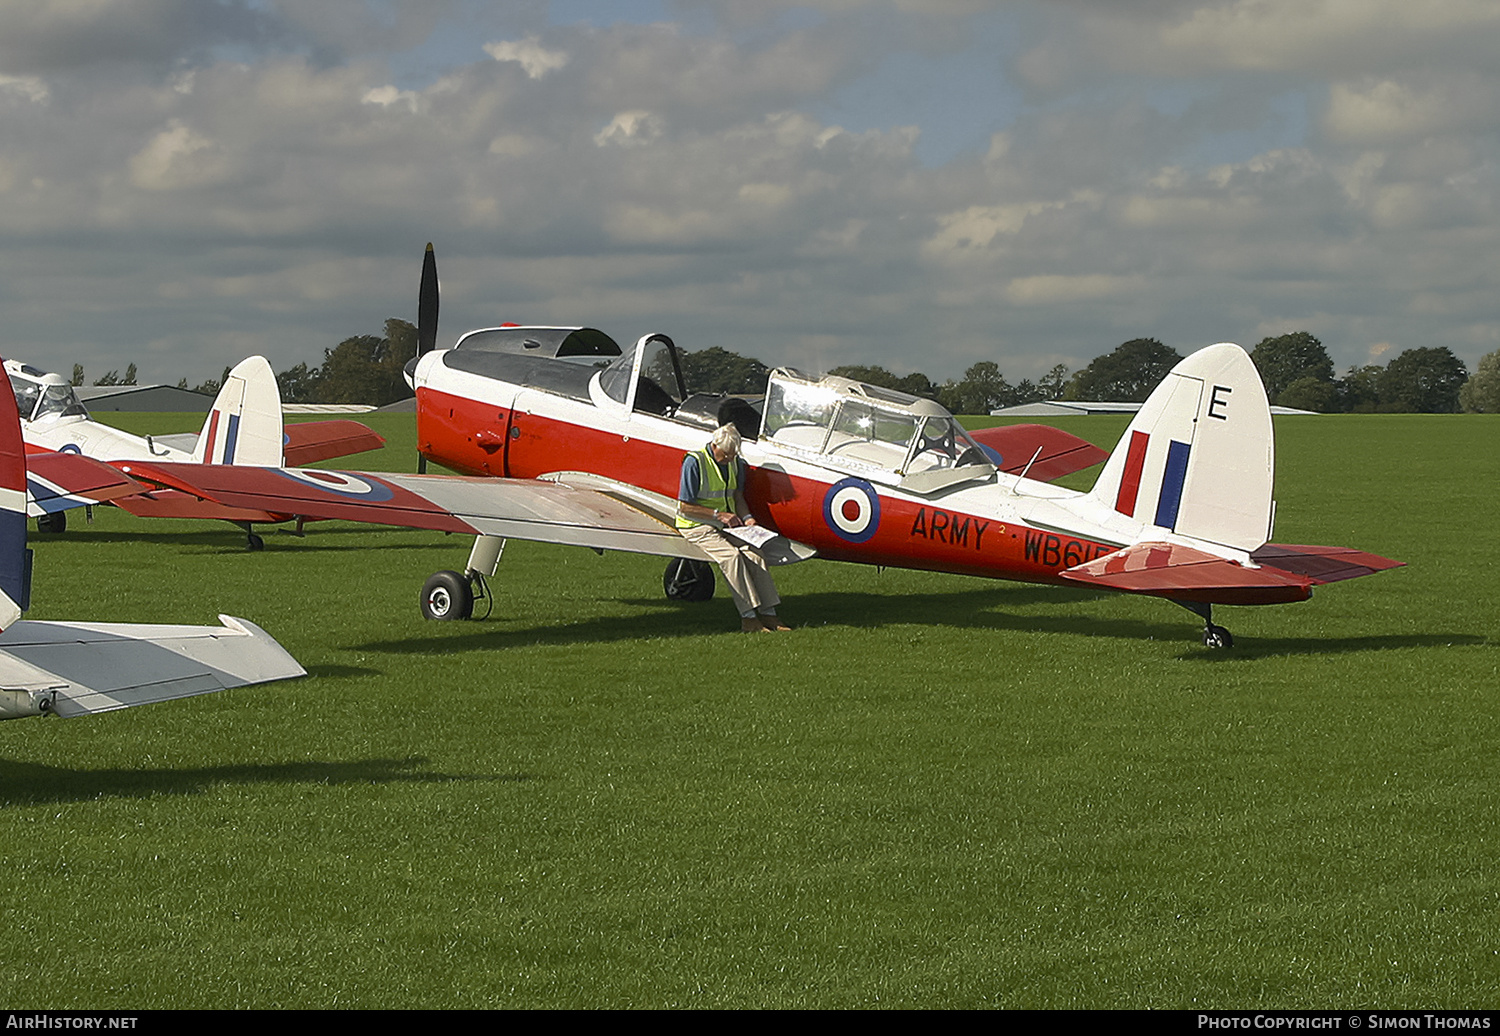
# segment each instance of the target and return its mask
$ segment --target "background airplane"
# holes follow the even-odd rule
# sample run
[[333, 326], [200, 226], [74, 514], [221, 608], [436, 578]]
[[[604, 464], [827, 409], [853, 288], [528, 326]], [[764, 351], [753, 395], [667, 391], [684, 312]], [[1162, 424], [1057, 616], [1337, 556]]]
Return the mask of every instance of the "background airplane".
[[[407, 371], [416, 393], [419, 452], [468, 478], [283, 469], [228, 469], [147, 461], [118, 465], [125, 475], [220, 505], [477, 534], [466, 570], [435, 573], [423, 588], [422, 609], [427, 618], [466, 618], [495, 571], [506, 536], [636, 551], [707, 562], [671, 529], [680, 459], [720, 423], [733, 421], [744, 433], [751, 505], [759, 522], [781, 534], [770, 551], [781, 564], [810, 557], [1107, 589], [1167, 598], [1202, 616], [1206, 646], [1229, 646], [1233, 638], [1211, 619], [1213, 604], [1264, 604], [1306, 600], [1321, 585], [1397, 566], [1401, 563], [1350, 548], [1272, 544], [1274, 448], [1269, 408], [1259, 376], [1244, 350], [1228, 343], [1207, 347], [1180, 362], [1144, 404], [1087, 494], [1045, 481], [1093, 463], [1102, 452], [1055, 429], [1019, 426], [970, 435], [941, 405], [838, 377], [813, 378], [786, 367], [773, 372], [760, 406], [736, 397], [686, 391], [675, 345], [666, 335], [644, 335], [629, 352], [593, 329], [502, 326], [468, 333], [451, 349], [435, 350], [437, 303], [436, 265], [429, 245], [419, 306], [419, 354]], [[670, 594], [702, 597], [712, 574], [705, 562], [683, 579], [670, 567], [663, 581]]]
[[54, 533], [65, 531], [67, 510], [108, 501], [142, 516], [219, 518], [244, 525], [253, 548], [258, 540], [248, 524], [285, 520], [287, 516], [217, 507], [172, 493], [154, 493], [147, 487], [111, 476], [97, 467], [43, 456], [47, 454], [75, 455], [105, 461], [158, 459], [197, 463], [274, 466], [301, 465], [380, 448], [385, 439], [363, 424], [349, 419], [285, 424], [275, 376], [267, 359], [252, 355], [229, 372], [198, 434], [139, 437], [92, 419], [65, 378], [11, 359], [4, 364], [21, 417], [22, 433], [32, 461], [29, 484], [28, 514], [37, 519], [39, 531]]
[[31, 552], [26, 546], [26, 457], [14, 397], [0, 392], [0, 720], [39, 715], [77, 716], [305, 675], [303, 668], [267, 633], [246, 620], [220, 615], [221, 627], [63, 622], [19, 620], [30, 600]]

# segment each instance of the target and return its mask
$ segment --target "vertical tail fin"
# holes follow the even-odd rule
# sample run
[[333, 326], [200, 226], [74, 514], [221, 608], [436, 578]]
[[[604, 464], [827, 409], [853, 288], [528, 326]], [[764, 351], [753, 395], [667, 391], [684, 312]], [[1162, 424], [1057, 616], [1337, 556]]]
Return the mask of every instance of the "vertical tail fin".
[[280, 466], [282, 462], [284, 438], [280, 396], [271, 366], [264, 357], [253, 356], [244, 360], [231, 371], [213, 404], [194, 449], [194, 461], [198, 463], [261, 466]]
[[1274, 444], [1268, 401], [1258, 373], [1242, 347], [1225, 343], [1205, 348], [1180, 361], [1147, 399], [1106, 463], [1090, 495], [1105, 507], [1153, 526], [1237, 550], [1252, 551], [1269, 540], [1273, 504]]
[[0, 630], [9, 627], [29, 607], [31, 552], [26, 546], [27, 497], [25, 451], [14, 393], [0, 390]]

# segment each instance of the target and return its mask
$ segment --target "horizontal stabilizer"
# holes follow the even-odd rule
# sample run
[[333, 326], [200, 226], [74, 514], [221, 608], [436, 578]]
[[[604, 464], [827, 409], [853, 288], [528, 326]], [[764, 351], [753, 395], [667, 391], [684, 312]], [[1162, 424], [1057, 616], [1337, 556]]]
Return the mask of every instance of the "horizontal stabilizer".
[[219, 627], [191, 626], [19, 621], [0, 634], [0, 719], [48, 712], [67, 717], [97, 713], [258, 683], [303, 676], [306, 672], [276, 641], [255, 624], [222, 614]]
[[1362, 576], [1406, 565], [1404, 563], [1351, 548], [1267, 543], [1252, 553], [1250, 558], [1258, 564], [1305, 576], [1315, 584], [1325, 584]]
[[1153, 595], [1174, 599], [1223, 604], [1259, 604], [1306, 600], [1311, 594], [1312, 578], [1266, 565], [1251, 567], [1188, 546], [1159, 542], [1145, 542], [1129, 546], [1104, 556], [1062, 571], [1060, 576], [1075, 582], [1123, 592]]
[[380, 449], [385, 443], [384, 438], [359, 421], [341, 419], [292, 423], [284, 425], [284, 464], [289, 467], [304, 467], [319, 461]]
[[988, 451], [994, 451], [990, 458], [1005, 474], [1020, 475], [1024, 470], [1028, 479], [1047, 482], [1107, 461], [1109, 454], [1086, 440], [1051, 426], [1035, 424], [1020, 424], [972, 430], [969, 435]]

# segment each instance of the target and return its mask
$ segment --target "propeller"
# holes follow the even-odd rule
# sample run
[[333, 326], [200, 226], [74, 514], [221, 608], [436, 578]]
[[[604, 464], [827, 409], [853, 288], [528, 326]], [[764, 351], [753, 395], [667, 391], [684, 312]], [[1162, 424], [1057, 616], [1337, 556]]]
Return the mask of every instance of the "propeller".
[[[435, 348], [439, 313], [439, 290], [435, 256], [433, 245], [430, 241], [426, 247], [421, 277], [418, 306], [417, 337], [417, 360]], [[426, 474], [426, 457], [419, 452], [417, 469], [419, 474]]]

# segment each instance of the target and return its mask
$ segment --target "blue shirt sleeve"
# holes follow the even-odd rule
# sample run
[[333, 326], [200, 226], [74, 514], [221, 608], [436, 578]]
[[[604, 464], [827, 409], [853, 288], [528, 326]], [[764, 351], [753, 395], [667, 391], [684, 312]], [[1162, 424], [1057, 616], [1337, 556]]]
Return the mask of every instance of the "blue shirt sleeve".
[[690, 453], [685, 456], [682, 467], [680, 479], [678, 501], [692, 504], [696, 503], [701, 485], [701, 477], [698, 466], [696, 455]]

